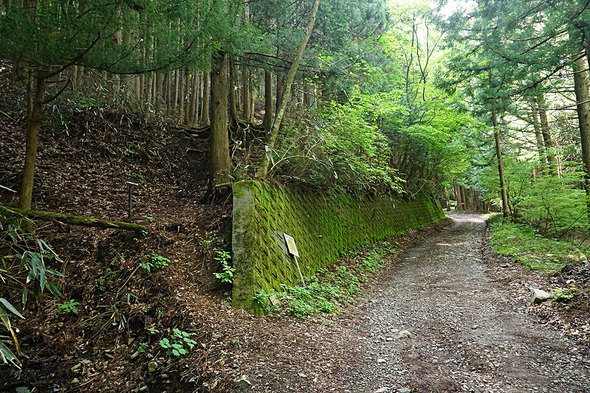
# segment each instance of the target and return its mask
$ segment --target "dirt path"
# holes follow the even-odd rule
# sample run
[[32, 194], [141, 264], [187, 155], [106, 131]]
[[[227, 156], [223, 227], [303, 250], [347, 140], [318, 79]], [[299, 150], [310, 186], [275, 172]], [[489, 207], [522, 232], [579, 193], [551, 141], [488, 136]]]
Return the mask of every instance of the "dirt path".
[[570, 341], [525, 312], [522, 305], [512, 299], [510, 293], [493, 279], [494, 271], [482, 263], [481, 247], [485, 226], [484, 221], [474, 215], [456, 215], [454, 224], [408, 251], [399, 267], [381, 286], [375, 295], [362, 300], [358, 307], [366, 310], [356, 331], [365, 355], [349, 372], [350, 387], [343, 389], [336, 387], [335, 391], [366, 392], [562, 392], [590, 392], [590, 357]]
[[527, 296], [528, 272], [523, 274], [518, 266], [502, 267], [501, 263], [482, 260], [482, 244], [485, 234], [485, 222], [475, 215], [454, 215], [454, 223], [437, 232], [431, 228], [418, 237], [426, 238], [411, 248], [397, 261], [393, 261], [370, 292], [342, 314], [324, 319], [255, 319], [232, 337], [244, 343], [240, 353], [230, 356], [239, 375], [247, 375], [253, 385], [241, 391], [264, 393], [304, 392], [395, 393], [461, 392], [504, 393], [546, 392], [555, 393], [590, 392], [590, 356], [587, 351], [588, 345], [580, 346], [543, 321], [532, 309]]

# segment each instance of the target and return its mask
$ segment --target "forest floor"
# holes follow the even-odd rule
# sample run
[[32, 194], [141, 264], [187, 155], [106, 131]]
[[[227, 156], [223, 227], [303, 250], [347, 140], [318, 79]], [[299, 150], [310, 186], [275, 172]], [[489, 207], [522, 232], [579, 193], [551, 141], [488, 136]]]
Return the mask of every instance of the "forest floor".
[[[485, 240], [485, 223], [475, 216], [454, 215], [456, 221], [445, 230], [446, 222], [390, 239], [398, 251], [386, 257], [385, 268], [363, 287], [361, 296], [339, 313], [307, 319], [279, 316], [256, 317], [231, 307], [229, 289], [215, 280], [212, 273], [220, 269], [215, 250], [228, 249], [228, 236], [231, 225], [231, 197], [222, 197], [211, 203], [201, 201], [207, 189], [207, 131], [154, 123], [146, 125], [136, 116], [94, 108], [71, 112], [66, 119], [54, 111], [41, 134], [34, 199], [35, 208], [115, 220], [126, 219], [127, 181], [137, 181], [133, 221], [147, 225], [150, 234], [139, 236], [133, 233], [39, 222], [36, 233], [50, 243], [66, 263], [47, 262], [67, 276], [59, 281], [64, 297], [42, 296], [24, 309], [25, 321], [14, 321], [25, 355], [21, 371], [0, 365], [0, 391], [14, 391], [25, 386], [33, 392], [234, 392], [435, 392], [458, 391], [514, 392], [531, 391], [589, 391], [588, 298], [580, 295], [571, 308], [529, 304], [527, 286], [550, 287], [553, 280], [578, 280], [578, 276], [546, 277], [490, 255]], [[23, 162], [24, 120], [11, 110], [7, 97], [0, 105], [9, 116], [0, 115], [0, 184], [17, 189]], [[197, 344], [186, 356], [168, 356], [158, 342], [172, 336], [175, 328], [190, 334]], [[167, 257], [169, 266], [154, 272], [137, 267], [155, 256]], [[0, 285], [0, 295], [18, 306], [20, 294]], [[59, 311], [59, 304], [71, 299], [79, 303], [76, 313]], [[0, 189], [0, 202], [9, 203], [14, 196]]]

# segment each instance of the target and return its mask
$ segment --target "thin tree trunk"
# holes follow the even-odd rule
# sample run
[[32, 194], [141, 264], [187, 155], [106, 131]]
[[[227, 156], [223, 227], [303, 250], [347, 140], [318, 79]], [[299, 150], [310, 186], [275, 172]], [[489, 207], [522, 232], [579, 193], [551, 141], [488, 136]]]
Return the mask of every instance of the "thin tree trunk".
[[257, 178], [265, 178], [268, 172], [270, 161], [270, 154], [273, 154], [273, 150], [278, 136], [281, 124], [291, 93], [291, 88], [308, 41], [312, 33], [316, 18], [320, 0], [315, 0], [311, 13], [309, 22], [306, 29], [305, 35], [298, 49], [288, 74], [282, 99], [277, 105], [278, 109], [277, 114], [272, 126], [267, 142], [268, 150], [263, 157], [261, 164], [256, 174]]
[[249, 67], [243, 65], [242, 70], [242, 109], [243, 117], [246, 122], [252, 122], [252, 116], [250, 103], [251, 89], [250, 76], [250, 72]]
[[229, 99], [230, 123], [232, 128], [236, 127], [238, 123], [237, 113], [237, 109], [236, 84], [237, 83], [236, 76], [236, 67], [235, 63], [232, 58], [229, 65]]
[[265, 70], [264, 85], [265, 99], [264, 103], [265, 109], [265, 114], [263, 120], [263, 126], [266, 133], [270, 131], [272, 120], [272, 76], [270, 70]]
[[195, 72], [195, 79], [193, 92], [194, 94], [193, 110], [192, 119], [192, 124], [194, 125], [198, 124], [199, 117], [200, 97], [200, 87], [201, 81], [200, 74], [199, 72]]
[[466, 193], [465, 188], [464, 186], [460, 186], [461, 195], [463, 206], [463, 210], [466, 211], [468, 210], [467, 196]]
[[547, 157], [541, 130], [539, 121], [538, 116], [538, 112], [533, 103], [532, 108], [532, 118], [538, 152], [540, 165], [542, 174], [544, 172], [544, 168], [547, 163]]
[[509, 201], [508, 194], [505, 181], [503, 160], [501, 144], [500, 137], [500, 131], [498, 126], [496, 109], [492, 110], [492, 126], [493, 124], [495, 143], [497, 160], [499, 177], [500, 182], [503, 216], [508, 217], [510, 216]]
[[163, 93], [164, 89], [164, 76], [162, 72], [156, 72], [156, 89], [154, 98], [155, 102], [155, 112], [159, 117], [162, 113], [164, 101]]
[[541, 130], [545, 146], [546, 154], [549, 166], [550, 171], [554, 176], [558, 177], [557, 163], [555, 155], [555, 144], [552, 138], [547, 115], [546, 109], [546, 105], [543, 94], [541, 95], [538, 101], [539, 109], [539, 115], [541, 126]]
[[202, 95], [201, 112], [200, 123], [203, 125], [208, 125], [210, 122], [210, 115], [209, 110], [210, 106], [209, 85], [210, 77], [209, 73], [205, 72], [203, 76], [202, 87], [203, 94]]
[[573, 63], [575, 90], [577, 105], [578, 120], [581, 138], [582, 158], [585, 169], [585, 180], [584, 184], [587, 197], [587, 208], [590, 221], [590, 102], [590, 98], [588, 76], [586, 71], [588, 64], [584, 58], [580, 58]]
[[210, 144], [210, 183], [211, 187], [230, 182], [229, 174], [232, 168], [232, 163], [229, 154], [228, 119], [228, 94], [227, 65], [227, 53], [219, 53], [214, 61], [215, 67], [211, 74], [211, 121]]
[[188, 67], [185, 71], [185, 89], [184, 122], [186, 125], [190, 124], [191, 115], [190, 114], [191, 108], [192, 82], [191, 76]]
[[29, 90], [29, 103], [28, 118], [26, 132], [26, 145], [25, 162], [19, 200], [19, 207], [23, 209], [30, 209], [32, 204], [32, 199], [34, 180], [35, 165], [38, 146], [38, 138], [42, 120], [43, 105], [45, 90], [45, 78], [41, 75], [35, 75], [33, 86]]

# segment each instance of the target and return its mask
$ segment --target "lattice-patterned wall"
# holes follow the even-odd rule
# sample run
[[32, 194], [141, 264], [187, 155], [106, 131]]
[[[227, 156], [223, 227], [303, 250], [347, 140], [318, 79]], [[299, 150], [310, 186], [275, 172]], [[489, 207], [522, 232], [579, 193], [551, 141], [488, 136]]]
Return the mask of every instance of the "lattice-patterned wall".
[[233, 301], [235, 306], [253, 310], [253, 296], [260, 290], [280, 289], [280, 284], [296, 284], [299, 278], [295, 263], [287, 251], [283, 234], [287, 233], [295, 239], [300, 256], [298, 260], [304, 276], [312, 275], [320, 268], [338, 259], [342, 252], [361, 247], [377, 240], [434, 222], [445, 216], [437, 200], [420, 199], [408, 201], [391, 199], [385, 196], [359, 200], [343, 193], [324, 196], [317, 193], [299, 191], [282, 186], [276, 186], [254, 181], [236, 182], [233, 187], [233, 262], [236, 269], [233, 286]]

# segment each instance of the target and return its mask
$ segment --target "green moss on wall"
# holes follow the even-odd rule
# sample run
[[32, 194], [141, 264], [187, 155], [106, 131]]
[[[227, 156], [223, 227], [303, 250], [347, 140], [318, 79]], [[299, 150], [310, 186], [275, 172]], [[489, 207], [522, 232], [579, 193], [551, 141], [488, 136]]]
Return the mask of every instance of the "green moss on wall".
[[310, 192], [299, 191], [282, 186], [275, 186], [255, 181], [244, 181], [233, 184], [233, 217], [232, 246], [235, 271], [232, 295], [234, 305], [249, 310], [253, 310], [253, 297], [259, 290], [280, 289], [281, 284], [294, 285], [300, 280], [294, 260], [288, 253], [283, 234], [287, 233], [295, 239], [300, 256], [298, 260], [304, 276], [312, 275], [320, 268], [338, 259], [344, 251], [355, 249], [392, 235], [419, 228], [444, 218], [444, 214], [438, 202], [427, 199], [419, 199], [408, 201], [382, 196], [358, 200], [344, 193], [326, 196]]

